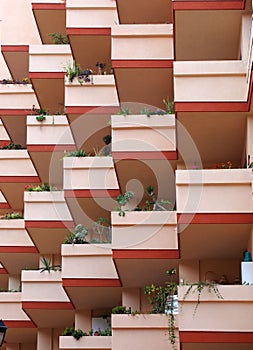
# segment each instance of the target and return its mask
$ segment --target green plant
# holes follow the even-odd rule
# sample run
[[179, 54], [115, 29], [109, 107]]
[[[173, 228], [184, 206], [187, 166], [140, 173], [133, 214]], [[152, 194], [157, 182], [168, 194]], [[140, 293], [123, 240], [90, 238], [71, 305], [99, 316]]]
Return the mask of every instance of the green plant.
[[96, 222], [94, 222], [92, 229], [94, 234], [97, 236], [98, 236], [98, 241], [92, 240], [91, 243], [106, 243], [111, 242], [111, 224], [109, 220], [107, 218], [99, 217]]
[[48, 192], [52, 191], [57, 190], [56, 188], [51, 186], [47, 183], [44, 183], [44, 184], [32, 186], [33, 185], [26, 185], [25, 187], [25, 191], [32, 192]]
[[166, 273], [169, 277], [169, 281], [165, 283], [165, 286], [158, 286], [154, 284], [148, 285], [150, 286], [145, 286], [144, 293], [148, 296], [148, 300], [151, 306], [151, 313], [159, 314], [167, 312], [168, 316], [168, 326], [169, 340], [173, 348], [175, 348], [176, 339], [175, 330], [175, 317], [174, 313], [175, 303], [174, 297], [177, 293], [177, 283], [174, 279], [177, 272], [175, 268], [166, 271]]
[[72, 151], [66, 154], [65, 156], [68, 157], [84, 157], [88, 156], [88, 153], [82, 149], [80, 149], [76, 151]]
[[148, 115], [146, 116], [149, 117], [152, 115], [163, 115], [166, 113], [160, 109], [153, 110], [149, 108], [145, 107], [144, 107], [140, 110], [140, 114], [144, 115]]
[[12, 149], [16, 150], [23, 149], [25, 148], [23, 147], [19, 144], [15, 144], [12, 142], [8, 142], [10, 143], [4, 143], [0, 148], [2, 150], [14, 150]]
[[131, 308], [127, 308], [124, 306], [115, 306], [114, 308], [113, 306], [112, 313], [113, 314], [131, 314]]
[[201, 295], [204, 290], [206, 290], [210, 293], [212, 293], [212, 292], [216, 295], [218, 299], [223, 299], [223, 298], [218, 288], [217, 283], [216, 283], [212, 281], [200, 281], [190, 284], [183, 298], [183, 301], [189, 296], [190, 292], [193, 293], [197, 292], [197, 302], [194, 311], [193, 315], [194, 317], [196, 313], [201, 299]]
[[86, 336], [88, 334], [84, 332], [80, 329], [76, 330], [73, 328], [65, 328], [65, 329], [62, 334], [62, 336], [72, 336], [77, 340], [79, 340], [82, 336]]
[[80, 224], [77, 225], [76, 225], [72, 233], [67, 236], [64, 241], [64, 244], [87, 244], [86, 237], [88, 233], [88, 228]]
[[118, 113], [116, 114], [121, 115], [125, 115], [125, 116], [130, 114], [129, 108], [127, 107], [121, 107]]
[[146, 206], [145, 210], [151, 211], [150, 210], [156, 211], [159, 210], [164, 211], [169, 210], [165, 208], [164, 205], [170, 205], [171, 203], [170, 201], [166, 200], [157, 201], [157, 199], [154, 190], [153, 186], [149, 185], [146, 189], [147, 194], [152, 198], [152, 201], [147, 200], [146, 202]]
[[116, 207], [115, 210], [119, 212], [119, 216], [125, 216], [125, 212], [122, 207], [126, 205], [126, 204], [130, 199], [134, 197], [134, 193], [132, 191], [128, 191], [123, 194], [118, 195], [116, 199], [119, 205], [119, 207]]
[[61, 271], [61, 265], [51, 265], [51, 260], [48, 259], [44, 257], [41, 258], [41, 262], [43, 265], [44, 266], [39, 269], [41, 273], [45, 271], [48, 271], [50, 274], [50, 271]]
[[74, 60], [72, 66], [70, 62], [67, 62], [67, 65], [63, 68], [65, 68], [66, 74], [68, 78], [68, 82], [70, 83], [74, 81], [73, 80], [74, 78], [79, 76], [81, 72], [81, 68], [79, 64], [76, 64], [76, 63]]
[[24, 217], [24, 216], [17, 212], [11, 212], [13, 213], [8, 213], [4, 215], [0, 216], [0, 219], [6, 220], [17, 219], [23, 219]]
[[49, 33], [48, 36], [51, 37], [52, 42], [54, 43], [52, 44], [69, 44], [69, 41], [68, 36], [63, 34], [59, 32], [54, 32], [56, 33]]
[[165, 106], [165, 110], [166, 114], [173, 114], [175, 113], [174, 106], [174, 102], [171, 102], [168, 96], [166, 99], [163, 99], [163, 102]]

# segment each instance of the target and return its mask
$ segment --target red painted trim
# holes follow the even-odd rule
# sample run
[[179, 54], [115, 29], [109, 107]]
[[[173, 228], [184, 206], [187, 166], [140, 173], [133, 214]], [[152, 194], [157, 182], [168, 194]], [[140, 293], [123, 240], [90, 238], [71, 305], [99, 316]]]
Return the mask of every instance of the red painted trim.
[[0, 116], [27, 116], [31, 111], [32, 110], [22, 109], [14, 109], [8, 108], [10, 109], [0, 109]]
[[71, 228], [75, 227], [74, 222], [72, 221], [33, 221], [26, 221], [25, 219], [25, 227], [28, 228]]
[[91, 279], [83, 278], [85, 279], [71, 278], [64, 278], [62, 279], [63, 283], [63, 287], [121, 287], [121, 284], [119, 279], [102, 279], [104, 278], [98, 279]]
[[111, 28], [66, 28], [67, 35], [86, 35], [103, 36], [111, 36]]
[[64, 72], [30, 72], [29, 74], [29, 78], [32, 79], [64, 79], [66, 73]]
[[28, 182], [37, 183], [41, 182], [39, 177], [33, 176], [0, 176], [0, 183], [26, 183]]
[[178, 152], [176, 151], [164, 151], [150, 152], [146, 152], [142, 151], [144, 152], [112, 152], [112, 156], [114, 160], [130, 159], [149, 160], [177, 160], [178, 158]]
[[224, 112], [228, 111], [229, 112], [245, 112], [249, 110], [249, 103], [245, 101], [246, 102], [233, 102], [229, 101], [231, 102], [175, 102], [175, 111], [178, 112], [202, 112], [206, 111], [211, 112], [219, 111]]
[[174, 1], [172, 2], [173, 6], [173, 10], [243, 10], [245, 5], [243, 0], [233, 0], [235, 1], [227, 0], [223, 0], [216, 1], [218, 0], [200, 1], [202, 0], [192, 1], [186, 0], [184, 1]]
[[71, 310], [74, 308], [71, 302], [58, 302], [54, 301], [50, 302], [40, 302], [35, 301], [31, 302], [22, 302], [22, 309], [33, 309], [52, 310]]
[[214, 332], [202, 331], [204, 332], [199, 331], [193, 332], [195, 331], [180, 331], [179, 334], [180, 342], [183, 343], [253, 343], [253, 332]]
[[166, 60], [112, 60], [112, 67], [115, 68], [173, 68], [173, 60], [168, 60], [170, 59]]
[[94, 189], [88, 190], [64, 190], [64, 197], [67, 198], [112, 198], [116, 197], [120, 194], [120, 190], [114, 190], [116, 189], [108, 190], [100, 190]]
[[2, 267], [1, 269], [0, 267], [0, 274], [8, 274], [8, 273], [6, 269]]
[[66, 106], [66, 114], [83, 114], [87, 113], [94, 114], [109, 114], [107, 115], [115, 114], [119, 112], [119, 107], [105, 106]]
[[0, 246], [0, 253], [39, 253], [38, 249], [36, 247], [28, 246]]
[[252, 224], [253, 222], [253, 213], [204, 213], [188, 214], [178, 213], [177, 216], [177, 220], [178, 224], [233, 224]]
[[7, 203], [0, 203], [0, 209], [10, 209], [11, 208], [9, 204]]
[[122, 249], [123, 250], [113, 250], [113, 259], [177, 259], [180, 257], [179, 254], [179, 250], [150, 250], [152, 249], [147, 250], [133, 249], [126, 250]]
[[20, 320], [16, 321], [8, 320], [3, 319], [3, 320], [5, 324], [8, 328], [37, 328], [35, 324], [30, 320]]
[[63, 151], [69, 151], [76, 150], [76, 146], [74, 145], [69, 145], [65, 144], [67, 145], [27, 145], [27, 148], [28, 152], [46, 152]]
[[28, 54], [29, 50], [29, 45], [2, 45], [1, 47], [1, 51], [2, 53], [9, 52], [27, 52]]
[[66, 10], [66, 4], [54, 4], [46, 3], [48, 4], [42, 3], [32, 3], [32, 10]]

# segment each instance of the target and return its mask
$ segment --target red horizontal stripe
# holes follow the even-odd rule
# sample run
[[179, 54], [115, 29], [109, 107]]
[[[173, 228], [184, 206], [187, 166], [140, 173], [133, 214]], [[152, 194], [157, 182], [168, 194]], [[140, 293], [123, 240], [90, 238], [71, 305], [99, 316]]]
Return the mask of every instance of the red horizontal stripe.
[[229, 1], [225, 0], [221, 1], [222, 0], [216, 1], [189, 1], [185, 0], [187, 1], [173, 1], [173, 10], [240, 10], [244, 9], [244, 0], [239, 0]]
[[41, 221], [43, 220], [37, 221], [31, 221], [27, 220], [29, 221], [25, 221], [25, 227], [30, 228], [71, 228], [75, 227], [74, 222], [72, 221]]
[[173, 68], [173, 60], [150, 60], [146, 59], [148, 60], [112, 60], [112, 67], [115, 68]]
[[8, 274], [7, 270], [4, 268], [0, 268], [0, 274]]
[[203, 111], [214, 112], [219, 111], [224, 112], [228, 111], [229, 112], [243, 112], [248, 111], [249, 107], [249, 106], [248, 102], [233, 102], [229, 101], [231, 102], [176, 102], [175, 105], [175, 111], [178, 112], [205, 112]]
[[253, 222], [253, 213], [202, 213], [190, 214], [178, 213], [177, 216], [177, 220], [178, 224], [189, 224], [187, 223], [194, 224], [237, 224], [235, 223], [242, 224], [252, 224]]
[[30, 320], [18, 320], [13, 321], [11, 320], [7, 320], [3, 319], [4, 324], [9, 328], [36, 328], [36, 325]]
[[195, 331], [180, 331], [179, 334], [180, 342], [183, 343], [253, 343], [253, 332], [214, 332], [202, 331], [204, 332], [199, 331], [193, 332]]
[[39, 177], [33, 176], [0, 176], [0, 183], [26, 183], [28, 182], [37, 183], [41, 182]]
[[55, 4], [45, 3], [47, 4], [43, 3], [32, 3], [32, 10], [66, 10], [66, 5], [64, 4]]
[[27, 145], [27, 150], [30, 152], [46, 152], [63, 151], [69, 151], [76, 150], [76, 146], [74, 145], [60, 145], [54, 144], [56, 145]]
[[0, 209], [9, 209], [10, 207], [11, 206], [7, 203], [0, 203]]
[[64, 79], [66, 73], [64, 72], [30, 72], [29, 74], [29, 78], [32, 79]]
[[178, 155], [177, 151], [162, 151], [150, 152], [145, 151], [141, 152], [112, 152], [112, 155], [115, 160], [130, 159], [135, 159], [144, 160], [142, 159], [148, 160], [146, 159], [155, 160], [163, 160], [161, 159], [170, 160], [176, 160], [178, 159]]
[[28, 246], [1, 246], [0, 244], [0, 253], [37, 253], [39, 252], [36, 247]]
[[79, 279], [75, 278], [67, 279], [63, 278], [63, 287], [121, 287], [121, 284], [119, 279], [85, 279], [87, 278]]
[[34, 302], [22, 302], [22, 308], [25, 309], [33, 309], [52, 310], [72, 310], [73, 308], [73, 306], [71, 302], [58, 302], [54, 301], [50, 302], [38, 302], [32, 301]]
[[111, 28], [67, 28], [66, 31], [67, 31], [67, 35], [87, 35], [106, 36], [110, 36], [111, 34]]
[[[31, 113], [31, 109], [16, 109], [7, 108], [3, 109], [0, 109], [0, 115], [9, 116], [26, 116]], [[20, 98], [20, 95], [15, 96], [18, 98]]]
[[120, 194], [120, 190], [114, 189], [110, 190], [90, 190], [86, 189], [88, 190], [64, 190], [64, 197], [67, 198], [112, 198], [116, 197]]
[[127, 250], [113, 250], [113, 259], [177, 259], [180, 257], [179, 254], [179, 250], [150, 250], [131, 249]]
[[1, 50], [4, 54], [4, 52], [27, 52], [28, 54], [29, 50], [29, 46], [27, 45], [3, 45], [1, 46]]

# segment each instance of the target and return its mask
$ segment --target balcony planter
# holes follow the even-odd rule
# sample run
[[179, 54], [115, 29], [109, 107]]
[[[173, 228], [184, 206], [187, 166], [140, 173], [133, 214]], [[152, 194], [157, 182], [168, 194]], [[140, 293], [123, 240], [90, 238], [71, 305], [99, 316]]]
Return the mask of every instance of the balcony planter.
[[175, 119], [175, 115], [125, 115], [127, 116], [119, 115], [114, 115], [111, 117], [112, 127], [112, 152], [146, 152], [169, 151], [176, 151], [176, 142]]
[[[132, 348], [136, 350], [144, 350], [142, 349], [152, 350], [156, 348], [163, 350], [172, 349], [171, 345], [168, 338], [168, 319], [166, 315], [162, 314], [138, 314], [136, 315], [112, 315], [113, 346], [113, 348], [119, 348], [125, 350]], [[178, 334], [176, 330], [176, 334], [178, 338]]]
[[181, 213], [252, 213], [253, 208], [252, 195], [252, 169], [212, 169], [210, 170], [176, 170], [176, 183], [177, 211]]
[[128, 249], [152, 249], [171, 250], [178, 249], [177, 230], [177, 224], [176, 213], [172, 211], [126, 211], [124, 216], [119, 216], [117, 212], [111, 212], [112, 232], [112, 241], [113, 247]]
[[8, 220], [0, 220], [0, 229], [1, 241], [0, 245], [2, 253], [6, 248], [6, 253], [11, 246], [13, 251], [16, 246], [16, 251], [25, 252], [36, 252], [36, 249], [25, 228], [24, 219], [10, 219]]
[[173, 28], [172, 24], [140, 25], [120, 25], [112, 27], [112, 60], [156, 60], [173, 59], [174, 58], [173, 49]]
[[111, 157], [64, 157], [64, 190], [79, 190], [86, 189], [111, 190], [109, 189], [118, 190], [119, 187], [114, 166], [113, 161]]
[[61, 350], [82, 349], [93, 350], [97, 349], [104, 350], [111, 349], [112, 347], [112, 337], [110, 336], [84, 336], [78, 340], [71, 336], [60, 336], [59, 341], [59, 349]]
[[18, 324], [28, 327], [34, 326], [29, 318], [26, 314], [22, 309], [22, 293], [20, 292], [2, 292], [0, 295], [1, 317], [7, 325], [10, 325], [15, 322], [18, 327]]
[[17, 115], [17, 109], [16, 107], [17, 105], [19, 110], [26, 110], [26, 116], [28, 113], [27, 111], [30, 111], [33, 105], [37, 108], [39, 107], [35, 94], [30, 84], [26, 85], [22, 84], [0, 84], [0, 100], [1, 110], [10, 110], [5, 113]]
[[233, 285], [217, 285], [218, 289], [223, 299], [218, 299], [216, 295], [205, 290], [201, 294], [200, 303], [194, 316], [194, 310], [196, 306], [198, 293], [192, 292], [183, 300], [186, 292], [189, 286], [179, 286], [178, 290], [179, 304], [179, 331], [200, 331], [223, 332], [252, 332], [251, 324], [253, 308], [252, 299], [253, 286]]
[[87, 2], [80, 3], [74, 0], [68, 0], [66, 7], [67, 15], [66, 19], [67, 23], [66, 26], [69, 30], [69, 28], [101, 28], [105, 27], [109, 28], [119, 22], [118, 20], [116, 2], [108, 0], [100, 0], [95, 3]]

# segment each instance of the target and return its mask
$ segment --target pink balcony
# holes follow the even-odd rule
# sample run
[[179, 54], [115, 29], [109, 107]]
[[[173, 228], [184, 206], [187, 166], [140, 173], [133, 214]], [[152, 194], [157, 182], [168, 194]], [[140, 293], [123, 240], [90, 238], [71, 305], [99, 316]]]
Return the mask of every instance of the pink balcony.
[[0, 150], [0, 167], [3, 171], [0, 177], [0, 189], [9, 205], [13, 210], [22, 211], [23, 205], [23, 196], [24, 186], [27, 182], [34, 183], [39, 182], [40, 180], [34, 167], [27, 151], [25, 150]]
[[104, 350], [108, 350], [112, 349], [112, 337], [110, 336], [85, 336], [78, 340], [71, 336], [60, 336], [59, 341], [59, 349], [61, 350], [82, 349], [93, 350], [97, 349]]
[[36, 326], [22, 309], [21, 292], [5, 292], [0, 294], [0, 298], [1, 318], [4, 322], [8, 329], [5, 339], [6, 343], [35, 343], [37, 330]]
[[111, 117], [112, 137], [112, 151], [114, 159], [121, 159], [125, 157], [134, 157], [144, 159], [177, 159], [175, 122], [175, 115], [128, 115], [124, 116], [120, 115], [114, 115]]
[[69, 63], [71, 66], [73, 61], [70, 46], [68, 45], [31, 45], [29, 48], [29, 76], [32, 82], [41, 107], [48, 110], [52, 114], [56, 112], [63, 112], [64, 100], [64, 80], [66, 67]]
[[48, 44], [52, 43], [51, 38], [47, 35], [50, 33], [59, 33], [66, 34], [66, 7], [65, 0], [32, 0], [32, 9], [33, 13], [41, 39], [44, 44]]
[[[40, 177], [43, 183], [51, 181], [62, 186], [63, 181], [62, 168], [62, 162], [61, 160], [64, 156], [64, 151], [70, 151], [75, 149], [75, 143], [67, 119], [65, 115], [54, 115], [56, 116], [47, 115], [43, 121], [37, 121], [35, 116], [27, 116], [27, 148], [33, 162]], [[48, 170], [51, 166], [50, 177], [49, 181], [49, 174]]]
[[[162, 350], [173, 349], [173, 348], [169, 341], [168, 328], [168, 316], [161, 314], [138, 314], [136, 315], [112, 315], [113, 348], [119, 348], [119, 347], [123, 350], [133, 348], [136, 350], [140, 350], [144, 349], [151, 350], [158, 348]], [[178, 330], [176, 324], [176, 328], [175, 332], [178, 340]], [[179, 349], [179, 343], [177, 342], [174, 348]]]
[[112, 250], [104, 245], [98, 245], [88, 244], [76, 245], [62, 244], [62, 272], [63, 286], [74, 305], [78, 309], [91, 309], [108, 307], [112, 307], [116, 305], [121, 297], [121, 285], [112, 257]]
[[[55, 254], [59, 253], [61, 244], [69, 232], [69, 229], [74, 226], [73, 220], [66, 203], [64, 199], [64, 193], [61, 191], [53, 191], [49, 192], [24, 192], [24, 209], [25, 225], [31, 238], [40, 252], [44, 254]], [[50, 241], [50, 245], [47, 243]]]
[[180, 222], [207, 223], [211, 220], [215, 222], [231, 223], [234, 222], [240, 223], [252, 222], [252, 169], [212, 169], [208, 170], [176, 170], [176, 193], [177, 211], [180, 215]]
[[[29, 266], [29, 268], [36, 268], [38, 259], [38, 251], [34, 245], [25, 228], [24, 219], [17, 219], [5, 220], [1, 219], [0, 222], [0, 228], [1, 242], [0, 246], [1, 258], [1, 262], [10, 275], [19, 275], [21, 270]], [[15, 256], [15, 264], [13, 264], [13, 256]]]
[[38, 271], [22, 271], [22, 307], [32, 320], [41, 328], [51, 328], [56, 327], [60, 328], [72, 323], [74, 319], [74, 313], [73, 306], [63, 288], [62, 283], [61, 272], [57, 271], [44, 272]]
[[33, 89], [30, 84], [0, 84], [0, 105], [1, 119], [4, 126], [11, 140], [15, 143], [21, 144], [23, 146], [25, 145], [26, 139], [25, 131], [26, 117], [31, 111], [33, 107], [39, 108], [39, 105]]
[[[75, 0], [68, 0], [66, 3], [66, 27], [73, 54], [77, 62], [80, 63], [83, 69], [89, 68], [95, 71], [97, 61], [105, 63], [108, 71], [110, 66], [111, 54], [110, 52], [111, 48], [111, 27], [114, 25], [119, 23], [116, 6], [116, 1], [104, 0], [99, 0], [95, 2], [89, 1], [82, 2]], [[90, 49], [88, 50], [83, 50], [84, 46]]]
[[226, 285], [228, 286], [217, 285], [218, 289], [223, 299], [218, 299], [216, 295], [205, 290], [201, 294], [200, 302], [196, 311], [197, 296], [197, 292], [192, 292], [184, 299], [185, 294], [189, 286], [181, 286], [178, 288], [179, 294], [179, 302], [180, 306], [179, 310], [179, 326], [180, 338], [182, 342], [215, 342], [225, 342], [229, 343], [233, 342], [248, 343], [252, 343], [252, 329], [250, 325], [252, 316], [252, 286], [246, 286]]

